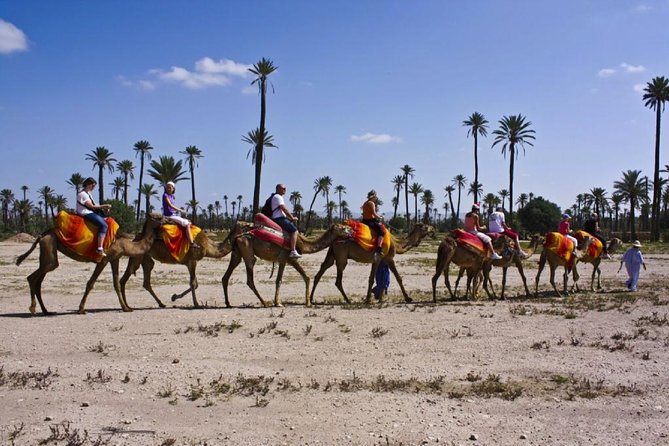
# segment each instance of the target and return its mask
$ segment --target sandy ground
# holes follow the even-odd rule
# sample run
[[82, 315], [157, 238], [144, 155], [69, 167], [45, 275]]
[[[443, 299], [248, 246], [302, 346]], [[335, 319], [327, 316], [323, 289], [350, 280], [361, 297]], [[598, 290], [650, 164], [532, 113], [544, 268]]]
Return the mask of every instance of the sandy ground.
[[[235, 271], [231, 285], [232, 309], [224, 308], [220, 281], [229, 259], [202, 261], [198, 267], [198, 298], [207, 308], [194, 310], [188, 297], [173, 304], [168, 297], [184, 289], [188, 279], [184, 266], [156, 265], [153, 286], [169, 307], [161, 310], [141, 287], [141, 276], [131, 279], [128, 299], [135, 312], [122, 313], [112, 287], [110, 269], [104, 272], [89, 299], [86, 316], [75, 313], [93, 264], [77, 263], [60, 255], [60, 267], [45, 278], [43, 289], [45, 304], [56, 316], [28, 315], [29, 291], [25, 277], [37, 267], [36, 251], [18, 268], [13, 262], [30, 244], [14, 242], [0, 243], [0, 444], [225, 445], [341, 445], [407, 445], [430, 444], [465, 445], [669, 445], [669, 382], [668, 265], [666, 256], [648, 254], [639, 293], [626, 293], [617, 261], [603, 262], [603, 291], [578, 293], [559, 299], [549, 292], [548, 271], [542, 274], [539, 298], [525, 299], [517, 271], [510, 270], [506, 301], [446, 301], [443, 280], [439, 280], [439, 304], [431, 304], [431, 283], [438, 240], [397, 258], [398, 267], [415, 304], [404, 305], [394, 279], [386, 306], [340, 305], [332, 268], [317, 287], [315, 308], [304, 307], [304, 283], [289, 267], [281, 291], [286, 308], [261, 308], [247, 286], [243, 267]], [[345, 271], [344, 286], [355, 303], [363, 299], [369, 266], [351, 263]], [[256, 283], [265, 299], [274, 296], [269, 264], [259, 261], [256, 266]], [[303, 257], [306, 272], [314, 276], [325, 252]], [[537, 258], [524, 262], [533, 290]], [[588, 285], [590, 266], [581, 266], [581, 285]], [[502, 272], [494, 270], [493, 282], [499, 287]]]

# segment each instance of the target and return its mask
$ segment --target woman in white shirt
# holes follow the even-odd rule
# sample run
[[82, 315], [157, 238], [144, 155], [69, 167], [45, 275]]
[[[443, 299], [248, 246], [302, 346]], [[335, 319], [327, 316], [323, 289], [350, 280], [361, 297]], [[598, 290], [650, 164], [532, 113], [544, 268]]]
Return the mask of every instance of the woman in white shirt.
[[98, 246], [96, 252], [98, 255], [105, 256], [103, 244], [108, 229], [108, 225], [104, 218], [94, 211], [109, 211], [112, 205], [106, 204], [97, 205], [90, 194], [97, 184], [96, 180], [90, 177], [84, 181], [82, 190], [77, 194], [76, 209], [76, 213], [85, 219], [92, 222], [99, 227], [98, 234]]

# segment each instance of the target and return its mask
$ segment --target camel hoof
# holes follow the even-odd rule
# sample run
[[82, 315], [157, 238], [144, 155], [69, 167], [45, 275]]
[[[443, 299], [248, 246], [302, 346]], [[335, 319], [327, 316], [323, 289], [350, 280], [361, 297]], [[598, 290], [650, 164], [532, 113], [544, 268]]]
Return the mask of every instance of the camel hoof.
[[408, 296], [407, 296], [404, 299], [406, 304], [407, 303], [412, 303], [413, 301], [413, 299]]
[[86, 310], [81, 308], [78, 310], [78, 314], [84, 315], [85, 313], [86, 315]]
[[283, 303], [281, 302], [277, 302], [273, 305], [276, 307], [284, 307]]
[[264, 308], [271, 308], [272, 306], [272, 304], [268, 302], [264, 302], [264, 301], [261, 303]]
[[124, 313], [125, 312], [133, 312], [133, 309], [131, 307], [127, 307], [122, 309]]
[[171, 297], [171, 301], [174, 302], [180, 298], [177, 294], [173, 294]]
[[161, 302], [159, 304], [159, 308], [166, 308], [166, 305]]

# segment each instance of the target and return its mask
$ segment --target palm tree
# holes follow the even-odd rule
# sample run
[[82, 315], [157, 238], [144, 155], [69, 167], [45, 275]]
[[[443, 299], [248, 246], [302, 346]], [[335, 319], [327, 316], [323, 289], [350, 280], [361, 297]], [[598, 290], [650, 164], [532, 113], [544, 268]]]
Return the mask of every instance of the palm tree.
[[265, 135], [267, 135], [265, 123], [266, 115], [266, 103], [267, 81], [268, 76], [278, 69], [270, 59], [263, 58], [247, 70], [256, 76], [250, 85], [257, 84], [261, 100], [260, 124], [257, 130], [259, 135], [264, 136], [253, 141], [255, 145], [254, 153], [255, 167], [254, 195], [253, 202], [253, 214], [259, 211], [260, 190], [261, 182], [262, 163], [264, 160]]
[[0, 193], [0, 200], [2, 203], [2, 218], [4, 227], [7, 228], [9, 223], [9, 205], [14, 202], [15, 198], [13, 191], [10, 189], [3, 189]]
[[483, 197], [483, 201], [485, 208], [485, 213], [489, 216], [492, 212], [501, 202], [500, 198], [494, 194], [492, 193], [488, 193]]
[[[457, 224], [457, 217], [453, 203], [452, 194], [455, 190], [455, 186], [451, 185], [449, 185], [444, 188], [444, 189], [447, 194], [448, 199], [450, 206], [451, 217], [454, 225]], [[444, 210], [448, 211], [448, 207]]]
[[498, 194], [501, 200], [501, 205], [503, 209], [505, 209], [505, 205], [506, 199], [509, 195], [509, 193], [507, 189], [500, 189], [502, 190], [498, 191]]
[[[475, 165], [474, 182], [478, 183], [479, 176], [478, 175], [478, 155], [477, 151], [478, 141], [478, 135], [487, 136], [488, 122], [483, 115], [475, 111], [467, 120], [463, 121], [463, 125], [469, 127], [467, 134], [467, 137], [472, 134], [474, 138], [474, 159]], [[474, 195], [474, 202], [478, 202], [478, 192], [476, 191]]]
[[123, 200], [124, 204], [128, 205], [128, 179], [134, 179], [134, 163], [130, 160], [123, 160], [118, 162], [116, 168], [123, 176]]
[[400, 194], [404, 184], [404, 176], [400, 175], [396, 175], [391, 182], [393, 183], [393, 188], [396, 193], [396, 198], [393, 202], [394, 211], [393, 216], [394, 220], [397, 216], [397, 210], [400, 200]]
[[98, 182], [99, 204], [102, 204], [104, 200], [104, 173], [105, 169], [111, 173], [115, 171], [114, 164], [117, 160], [111, 157], [114, 154], [103, 146], [97, 146], [91, 153], [86, 156], [86, 160], [93, 161], [94, 167], [98, 167]]
[[214, 207], [216, 214], [216, 225], [217, 229], [219, 227], [220, 219], [220, 211], [222, 207], [220, 203], [220, 201], [216, 200], [214, 203]]
[[233, 200], [231, 203], [232, 210], [232, 214], [231, 219], [234, 220], [235, 220], [235, 210], [237, 205], [236, 201]]
[[492, 146], [493, 147], [499, 143], [503, 143], [502, 148], [502, 153], [505, 157], [508, 150], [510, 160], [509, 175], [509, 199], [510, 203], [509, 210], [509, 216], [510, 226], [513, 222], [513, 192], [514, 164], [518, 154], [516, 150], [516, 146], [521, 146], [525, 152], [525, 145], [534, 146], [530, 141], [535, 139], [534, 135], [535, 131], [529, 128], [532, 122], [526, 120], [520, 113], [519, 115], [505, 116], [499, 121], [500, 128], [492, 132], [496, 136]]
[[150, 199], [158, 195], [159, 193], [155, 188], [154, 190], [154, 185], [150, 183], [146, 183], [142, 185], [140, 192], [145, 196], [145, 215], [149, 214], [151, 210]]
[[115, 200], [119, 200], [119, 194], [123, 191], [125, 184], [125, 182], [124, 177], [119, 176], [114, 178], [113, 182], [109, 183], [110, 186], [112, 186], [112, 194], [114, 194]]
[[415, 170], [406, 163], [401, 169], [403, 173], [404, 183], [405, 196], [406, 214], [406, 226], [407, 232], [409, 225], [409, 205], [408, 201], [409, 187], [408, 181], [409, 177], [413, 178]]
[[171, 156], [163, 156], [165, 155], [159, 157], [159, 161], [153, 160], [151, 162], [151, 168], [146, 172], [163, 186], [169, 181], [176, 183], [180, 181], [188, 179], [188, 177], [184, 177], [185, 173], [182, 164], [182, 160], [177, 161]]
[[53, 195], [51, 202], [58, 212], [67, 208], [67, 198], [65, 198], [62, 194], [58, 194], [54, 196]]
[[521, 209], [525, 207], [525, 206], [528, 202], [528, 195], [525, 193], [520, 193], [516, 201], [516, 203]]
[[140, 154], [140, 170], [138, 190], [138, 195], [136, 215], [136, 219], [139, 220], [140, 214], [140, 208], [141, 198], [143, 183], [143, 177], [145, 162], [145, 158], [147, 161], [151, 160], [151, 155], [150, 151], [154, 149], [147, 140], [141, 140], [134, 144], [134, 148], [136, 156]]
[[611, 199], [613, 210], [615, 214], [615, 221], [613, 230], [618, 232], [618, 226], [620, 207], [621, 204], [624, 200], [623, 196], [617, 193], [614, 193], [611, 197]]
[[649, 81], [644, 89], [643, 101], [645, 106], [656, 112], [655, 139], [655, 146], [654, 181], [652, 208], [651, 235], [652, 241], [659, 241], [659, 217], [660, 199], [661, 191], [659, 187], [660, 159], [660, 144], [661, 122], [661, 115], [664, 110], [666, 101], [669, 101], [669, 80], [663, 76], [659, 76]]
[[225, 214], [225, 218], [227, 219], [229, 215], [228, 210], [228, 197], [229, 196], [225, 195], [222, 197], [224, 198]]
[[25, 201], [27, 200], [26, 197], [27, 192], [29, 189], [30, 188], [26, 185], [20, 186], [23, 193], [23, 201]]
[[421, 198], [421, 202], [425, 207], [424, 219], [424, 223], [429, 223], [431, 208], [434, 203], [434, 196], [431, 190], [427, 189], [423, 191]]
[[472, 195], [483, 196], [483, 188], [482, 184], [474, 182], [471, 182], [468, 191], [468, 195]]
[[622, 180], [614, 181], [614, 188], [618, 194], [623, 198], [621, 199], [629, 204], [630, 213], [631, 238], [637, 240], [635, 222], [635, 211], [639, 206], [640, 202], [646, 198], [644, 181], [641, 177], [641, 170], [628, 170], [622, 174], [623, 176]]
[[343, 218], [341, 202], [342, 204], [342, 196], [343, 192], [345, 195], [346, 191], [346, 187], [342, 185], [337, 185], [335, 188], [336, 193], [337, 191], [338, 197], [338, 202], [339, 216], [340, 222]]
[[237, 218], [239, 221], [239, 214], [242, 209], [242, 205], [243, 197], [242, 195], [238, 195], [237, 198]]
[[[190, 173], [191, 185], [191, 191], [192, 201], [196, 201], [195, 190], [194, 170], [197, 165], [197, 160], [203, 156], [201, 150], [195, 146], [191, 145], [186, 147], [185, 150], [180, 152], [186, 156], [186, 163], [188, 167]], [[192, 212], [192, 221], [196, 221], [197, 213], [195, 205]]]
[[351, 218], [350, 214], [350, 210], [348, 206], [349, 206], [346, 200], [342, 200], [340, 205], [341, 209], [342, 219], [345, 220]]
[[325, 195], [325, 189], [330, 187], [332, 183], [332, 179], [328, 176], [324, 176], [326, 177], [321, 177], [315, 180], [314, 183], [313, 188], [315, 192], [307, 214], [307, 220], [305, 226], [305, 232], [309, 227], [311, 218], [314, 213], [312, 212], [316, 197], [320, 194]]
[[465, 176], [461, 174], [457, 174], [453, 179], [451, 184], [457, 187], [458, 192], [457, 203], [457, 213], [456, 215], [459, 220], [460, 211], [461, 197], [461, 192], [462, 188], [466, 186], [467, 180]]
[[[326, 201], [326, 203], [329, 203], [329, 192], [332, 185], [332, 181], [331, 177], [327, 176], [326, 176], [322, 178], [323, 184], [322, 193], [325, 197]], [[331, 208], [327, 213], [328, 223], [329, 227], [332, 223], [332, 219]], [[329, 209], [327, 205], [325, 207]]]
[[603, 212], [606, 207], [606, 204], [608, 200], [606, 196], [607, 193], [605, 189], [600, 187], [591, 188], [590, 195], [592, 198], [592, 204], [594, 204], [595, 210], [596, 213], [601, 216]]
[[48, 186], [44, 186], [38, 190], [39, 197], [41, 197], [44, 205], [44, 216], [45, 222], [48, 222], [48, 208], [51, 203], [53, 196], [54, 190]]
[[31, 212], [33, 207], [33, 203], [28, 199], [24, 199], [15, 203], [15, 209], [19, 215], [19, 226], [21, 232], [26, 232], [27, 228], [27, 221]]
[[71, 185], [75, 190], [75, 195], [77, 195], [83, 187], [83, 183], [85, 179], [81, 174], [77, 173], [73, 173], [70, 178], [67, 182], [67, 184]]
[[411, 194], [414, 196], [415, 213], [414, 214], [414, 226], [417, 222], [418, 210], [417, 206], [418, 200], [418, 195], [422, 193], [423, 193], [424, 190], [421, 184], [417, 183], [413, 183], [410, 187], [409, 192]]
[[327, 201], [327, 203], [325, 207], [328, 215], [331, 216], [333, 211], [337, 208], [337, 204], [335, 201], [331, 200], [332, 201]]

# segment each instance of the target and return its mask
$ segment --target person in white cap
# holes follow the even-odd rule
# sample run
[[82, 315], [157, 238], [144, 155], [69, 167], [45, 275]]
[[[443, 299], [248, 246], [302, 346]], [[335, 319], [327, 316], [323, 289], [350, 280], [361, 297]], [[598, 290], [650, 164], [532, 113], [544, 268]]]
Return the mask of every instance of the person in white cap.
[[628, 280], [626, 281], [626, 285], [629, 291], [637, 291], [637, 286], [639, 278], [641, 265], [646, 271], [646, 267], [643, 256], [640, 250], [642, 244], [637, 240], [635, 240], [632, 245], [623, 255], [621, 259], [620, 266], [625, 265], [628, 275]]
[[487, 244], [491, 252], [491, 259], [496, 260], [503, 259], [494, 250], [491, 238], [481, 231], [481, 228], [479, 224], [479, 217], [480, 205], [476, 203], [472, 206], [472, 210], [466, 214], [464, 222], [464, 230], [469, 233], [477, 236], [483, 243]]
[[191, 221], [181, 216], [181, 214], [186, 214], [186, 210], [178, 207], [175, 204], [175, 183], [169, 180], [165, 185], [165, 191], [162, 198], [163, 214], [168, 220], [185, 228], [185, 232], [189, 241], [190, 245], [196, 248], [200, 248], [200, 246], [194, 242], [191, 230]]

